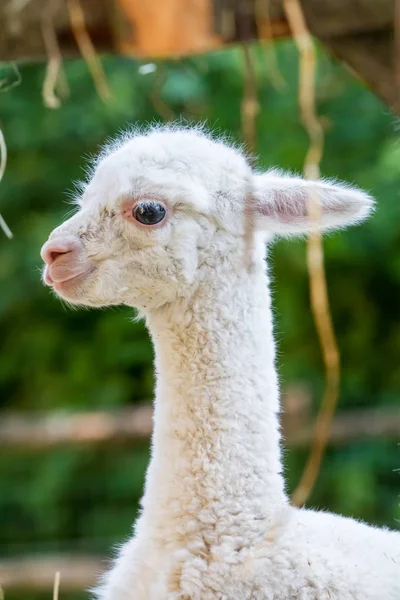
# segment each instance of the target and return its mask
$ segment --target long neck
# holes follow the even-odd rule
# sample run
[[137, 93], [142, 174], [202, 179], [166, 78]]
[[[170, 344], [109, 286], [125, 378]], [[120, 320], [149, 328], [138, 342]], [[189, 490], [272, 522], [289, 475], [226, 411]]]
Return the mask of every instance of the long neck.
[[277, 378], [274, 363], [274, 347], [269, 293], [264, 263], [260, 261], [254, 272], [225, 270], [202, 284], [184, 312], [176, 307], [150, 316], [149, 323], [156, 354], [157, 387], [151, 464], [148, 471], [143, 506], [143, 519], [160, 529], [173, 522], [175, 532], [177, 521], [196, 521], [198, 527], [224, 530], [225, 519], [229, 520], [230, 533], [236, 528], [253, 539], [265, 531], [266, 523], [287, 503], [281, 472], [278, 414], [279, 407]]

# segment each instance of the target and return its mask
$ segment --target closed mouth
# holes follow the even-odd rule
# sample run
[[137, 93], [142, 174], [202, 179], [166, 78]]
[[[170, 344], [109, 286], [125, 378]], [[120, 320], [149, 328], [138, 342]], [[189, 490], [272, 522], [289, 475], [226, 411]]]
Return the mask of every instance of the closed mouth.
[[46, 284], [52, 287], [56, 291], [63, 291], [67, 288], [72, 286], [91, 273], [92, 273], [95, 267], [93, 265], [83, 271], [65, 279], [58, 281], [53, 280], [47, 268], [44, 275], [44, 280]]

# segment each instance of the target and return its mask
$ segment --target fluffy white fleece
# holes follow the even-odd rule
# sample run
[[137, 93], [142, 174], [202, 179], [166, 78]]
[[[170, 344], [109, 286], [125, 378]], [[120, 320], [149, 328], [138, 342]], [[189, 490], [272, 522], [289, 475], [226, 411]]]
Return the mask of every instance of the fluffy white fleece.
[[[90, 262], [86, 278], [58, 294], [77, 305], [104, 306], [123, 303], [136, 307], [145, 317], [155, 346], [157, 382], [152, 450], [140, 515], [131, 538], [122, 547], [113, 565], [94, 594], [98, 600], [369, 600], [400, 600], [400, 534], [335, 515], [290, 507], [285, 491], [280, 450], [279, 397], [265, 246], [275, 236], [308, 232], [307, 200], [312, 184], [279, 172], [255, 173], [240, 151], [197, 130], [169, 128], [129, 135], [102, 155], [81, 198], [79, 212], [54, 231], [48, 244], [72, 237], [80, 243], [79, 265]], [[334, 183], [322, 182], [315, 185], [322, 204], [322, 222], [326, 230], [362, 220], [372, 208], [373, 200], [362, 191]], [[126, 207], [142, 198], [155, 198], [168, 208], [166, 221], [159, 227], [145, 229], [126, 219]], [[245, 265], [244, 214], [250, 198], [254, 223], [253, 268], [249, 273]]]

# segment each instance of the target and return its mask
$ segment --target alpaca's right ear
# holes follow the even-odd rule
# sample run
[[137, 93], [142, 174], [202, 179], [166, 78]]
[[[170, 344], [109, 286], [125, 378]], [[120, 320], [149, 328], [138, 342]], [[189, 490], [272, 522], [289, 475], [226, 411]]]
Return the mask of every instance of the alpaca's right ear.
[[292, 235], [308, 233], [315, 229], [315, 225], [309, 220], [308, 209], [310, 194], [321, 203], [321, 230], [326, 230], [338, 228], [361, 221], [367, 217], [374, 207], [374, 200], [367, 193], [346, 184], [340, 184], [323, 180], [311, 181], [281, 173], [277, 171], [270, 171], [260, 175], [254, 175], [253, 186], [254, 193], [255, 225], [256, 229], [283, 235]]

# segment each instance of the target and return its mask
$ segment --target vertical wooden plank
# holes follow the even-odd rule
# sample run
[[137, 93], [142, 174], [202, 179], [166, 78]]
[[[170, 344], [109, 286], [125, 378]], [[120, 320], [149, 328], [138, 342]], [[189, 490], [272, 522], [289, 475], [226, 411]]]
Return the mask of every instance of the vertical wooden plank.
[[118, 49], [123, 53], [144, 56], [162, 57], [198, 53], [210, 50], [220, 45], [220, 37], [214, 33], [213, 12], [213, 0], [116, 0], [118, 13], [117, 36]]

